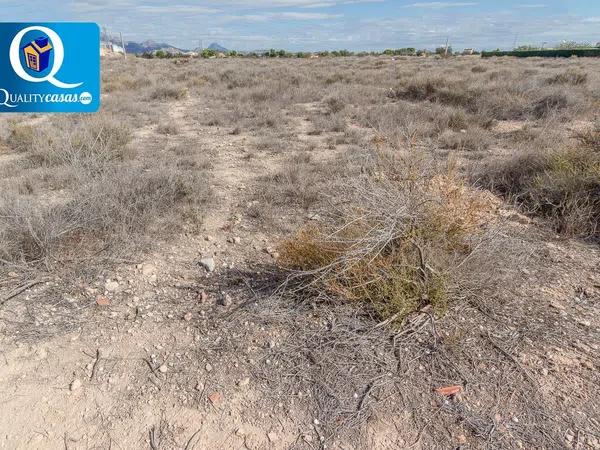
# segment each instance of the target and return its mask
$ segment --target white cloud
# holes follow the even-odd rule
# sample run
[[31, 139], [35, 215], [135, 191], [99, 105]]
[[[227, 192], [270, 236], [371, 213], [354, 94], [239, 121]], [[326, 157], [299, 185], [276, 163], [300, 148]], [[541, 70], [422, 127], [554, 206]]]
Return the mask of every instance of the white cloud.
[[226, 22], [262, 22], [278, 20], [280, 21], [287, 20], [305, 21], [324, 20], [328, 20], [343, 17], [343, 15], [339, 14], [310, 13], [298, 12], [276, 12], [278, 13], [268, 12], [270, 13], [257, 14], [235, 15], [222, 16], [221, 21]]
[[545, 4], [520, 4], [522, 5], [517, 5], [517, 8], [533, 9], [546, 8], [549, 6]]
[[475, 6], [479, 3], [471, 2], [419, 2], [411, 4], [404, 6], [407, 8], [425, 8], [438, 9], [460, 7], [464, 7]]
[[217, 2], [220, 7], [225, 5], [248, 8], [256, 9], [285, 7], [312, 8], [322, 8], [340, 5], [371, 3], [381, 3], [387, 0], [224, 0]]
[[221, 12], [222, 10], [193, 5], [167, 5], [163, 6], [155, 5], [141, 5], [134, 7], [134, 12], [156, 14], [172, 14], [176, 13], [189, 14], [213, 14]]

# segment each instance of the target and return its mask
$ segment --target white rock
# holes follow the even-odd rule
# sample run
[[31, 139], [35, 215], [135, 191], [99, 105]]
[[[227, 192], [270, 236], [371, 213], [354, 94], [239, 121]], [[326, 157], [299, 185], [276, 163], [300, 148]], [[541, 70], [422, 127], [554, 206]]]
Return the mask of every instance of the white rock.
[[110, 292], [115, 292], [119, 290], [120, 286], [118, 282], [116, 281], [107, 280], [105, 284], [105, 289]]
[[73, 391], [75, 391], [81, 388], [82, 384], [80, 380], [79, 379], [75, 379], [71, 382], [70, 386], [70, 390]]
[[215, 263], [214, 258], [210, 257], [208, 257], [200, 260], [200, 265], [209, 273], [214, 271], [215, 267]]
[[168, 367], [164, 364], [160, 366], [158, 370], [162, 373], [166, 373], [168, 371]]
[[147, 277], [148, 277], [156, 273], [156, 268], [154, 265], [145, 263], [147, 264], [143, 264], [141, 270], [143, 275]]
[[238, 386], [241, 387], [247, 386], [250, 382], [250, 378], [249, 377], [245, 377], [247, 378], [244, 378], [238, 382]]

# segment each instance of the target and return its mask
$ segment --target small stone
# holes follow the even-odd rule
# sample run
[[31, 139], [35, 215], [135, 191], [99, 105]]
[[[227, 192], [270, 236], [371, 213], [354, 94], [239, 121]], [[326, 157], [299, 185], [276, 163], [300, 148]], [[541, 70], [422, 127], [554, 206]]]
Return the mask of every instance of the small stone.
[[164, 364], [160, 366], [158, 370], [162, 373], [166, 373], [168, 371], [168, 367]]
[[195, 390], [200, 391], [201, 391], [205, 388], [204, 387], [203, 383], [199, 382], [198, 382], [195, 387]]
[[312, 435], [308, 434], [304, 434], [306, 435], [303, 435], [303, 440], [308, 443], [310, 443], [314, 440], [313, 439]]
[[235, 434], [238, 436], [245, 436], [246, 434], [246, 430], [244, 428], [240, 427], [236, 430]]
[[463, 445], [467, 443], [467, 439], [465, 435], [463, 434], [461, 434], [457, 436], [457, 441], [459, 445]]
[[239, 387], [243, 387], [247, 386], [250, 382], [250, 378], [248, 377], [246, 377], [239, 381], [238, 384]]
[[184, 320], [189, 322], [190, 321], [192, 320], [193, 316], [194, 315], [190, 312], [189, 312], [185, 314], [183, 318], [184, 318]]
[[81, 388], [82, 384], [80, 380], [79, 379], [75, 379], [71, 382], [70, 386], [70, 390], [73, 391], [75, 391]]
[[209, 241], [209, 242], [214, 240], [214, 238], [212, 236], [208, 235], [203, 238], [207, 241]]
[[278, 440], [278, 436], [275, 432], [271, 431], [272, 432], [267, 433], [267, 436], [270, 442], [276, 442]]
[[8, 273], [8, 276], [11, 278], [18, 278], [19, 276], [16, 272], [12, 272], [12, 271]]
[[234, 237], [233, 239], [233, 243], [236, 244], [242, 243], [241, 242], [241, 238], [239, 237]]
[[210, 273], [214, 271], [215, 269], [215, 263], [214, 258], [210, 257], [206, 258], [204, 258], [200, 260], [200, 264], [206, 271]]
[[213, 368], [211, 364], [209, 363], [207, 363], [205, 367], [205, 369], [207, 372], [211, 372]]
[[222, 400], [222, 397], [220, 393], [218, 392], [212, 392], [208, 397], [208, 398], [211, 403], [211, 404], [215, 405], [219, 404]]
[[105, 296], [104, 296], [101, 295], [96, 297], [96, 304], [99, 306], [109, 306], [110, 304], [110, 300]]
[[120, 286], [118, 282], [116, 281], [107, 280], [105, 284], [105, 289], [110, 292], [115, 292], [119, 290]]
[[541, 369], [541, 373], [543, 376], [547, 376], [549, 373], [548, 369], [547, 368], [543, 368]]
[[202, 291], [198, 296], [198, 301], [205, 303], [208, 299], [208, 294], [204, 291]]
[[227, 294], [223, 294], [220, 299], [218, 303], [222, 306], [227, 306], [225, 307], [232, 305], [233, 301], [231, 297]]

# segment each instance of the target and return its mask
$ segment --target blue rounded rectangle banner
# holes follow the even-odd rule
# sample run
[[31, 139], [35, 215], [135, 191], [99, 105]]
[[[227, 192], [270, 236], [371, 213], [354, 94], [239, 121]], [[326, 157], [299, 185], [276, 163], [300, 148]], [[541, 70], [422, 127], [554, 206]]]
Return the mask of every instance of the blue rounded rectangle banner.
[[74, 112], [83, 113], [96, 112], [100, 105], [100, 30], [96, 23], [60, 23], [0, 23], [0, 112], [20, 113], [25, 112]]

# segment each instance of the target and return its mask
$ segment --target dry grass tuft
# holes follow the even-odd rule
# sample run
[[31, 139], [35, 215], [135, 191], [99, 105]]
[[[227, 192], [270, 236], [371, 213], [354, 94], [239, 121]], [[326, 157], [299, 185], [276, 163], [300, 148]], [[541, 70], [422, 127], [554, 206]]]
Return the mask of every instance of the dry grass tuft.
[[175, 100], [180, 100], [184, 98], [188, 95], [188, 91], [184, 87], [178, 86], [159, 86], [150, 92], [149, 97], [150, 100], [166, 101]]
[[576, 86], [586, 84], [588, 80], [588, 76], [587, 73], [580, 72], [573, 70], [568, 70], [548, 78], [546, 80], [548, 84], [564, 84]]
[[179, 128], [177, 123], [170, 121], [172, 122], [166, 122], [160, 123], [157, 127], [156, 132], [163, 135], [175, 135], [179, 134]]

